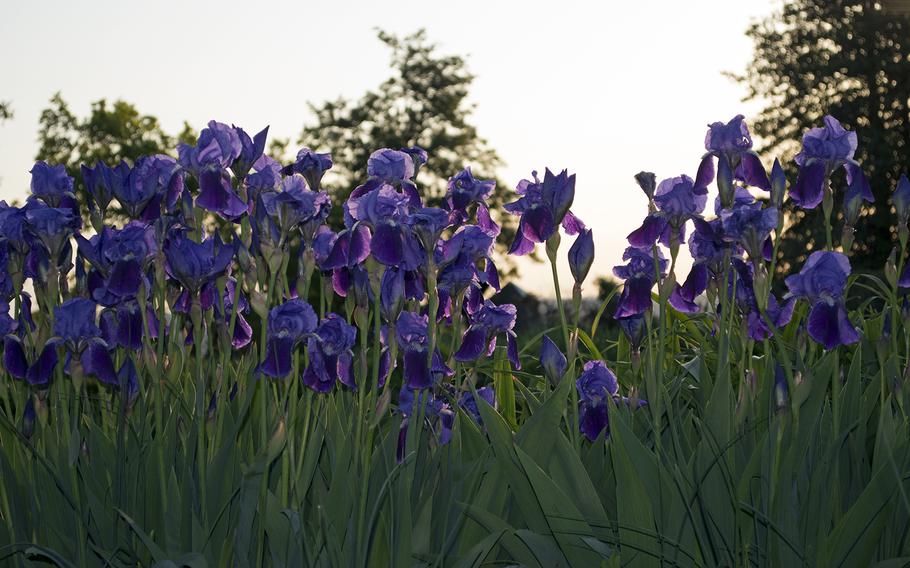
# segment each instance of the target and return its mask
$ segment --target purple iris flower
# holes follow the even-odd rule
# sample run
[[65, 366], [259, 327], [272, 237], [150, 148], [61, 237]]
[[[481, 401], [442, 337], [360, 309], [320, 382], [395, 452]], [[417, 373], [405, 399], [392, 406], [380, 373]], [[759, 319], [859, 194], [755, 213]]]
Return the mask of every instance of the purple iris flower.
[[85, 258], [100, 275], [100, 281], [89, 277], [93, 298], [103, 304], [112, 303], [111, 295], [117, 298], [132, 298], [136, 296], [142, 283], [148, 281], [144, 271], [157, 251], [154, 227], [140, 221], [132, 221], [119, 230], [105, 227], [100, 234], [94, 236], [89, 240], [77, 234], [76, 238], [80, 255]]
[[248, 174], [244, 180], [249, 191], [250, 202], [255, 202], [259, 194], [264, 191], [274, 190], [280, 185], [282, 178], [282, 169], [279, 163], [269, 156], [263, 155], [253, 164], [253, 172]]
[[[233, 334], [231, 340], [231, 344], [234, 349], [240, 349], [250, 344], [252, 337], [252, 328], [243, 315], [249, 311], [249, 305], [247, 300], [244, 295], [236, 290], [238, 284], [234, 278], [228, 278], [225, 284], [223, 300], [224, 312], [222, 316], [220, 305], [214, 301], [214, 314], [224, 322], [225, 326], [229, 326], [234, 309], [235, 293], [237, 297], [236, 319]], [[210, 282], [207, 286], [215, 288], [214, 284]], [[202, 309], [206, 309], [204, 305]]]
[[677, 177], [665, 179], [658, 185], [653, 199], [658, 211], [649, 215], [640, 228], [632, 232], [628, 237], [629, 243], [638, 247], [651, 247], [658, 239], [668, 248], [674, 240], [678, 243], [685, 243], [685, 223], [701, 214], [707, 202], [707, 187], [698, 187], [688, 175], [682, 175]]
[[252, 138], [241, 128], [233, 126], [233, 128], [239, 138], [241, 147], [240, 153], [231, 166], [233, 173], [239, 178], [245, 178], [253, 166], [263, 155], [269, 127], [267, 126]]
[[52, 166], [43, 161], [37, 161], [30, 171], [32, 177], [30, 187], [32, 196], [39, 198], [52, 207], [60, 207], [64, 198], [75, 199], [73, 191], [74, 181], [67, 173], [64, 165], [60, 164]]
[[483, 355], [491, 356], [495, 348], [498, 335], [502, 334], [506, 336], [508, 351], [508, 356], [514, 368], [521, 369], [513, 328], [515, 324], [517, 311], [515, 306], [511, 304], [496, 305], [491, 301], [487, 300], [480, 309], [471, 315], [471, 323], [462, 338], [461, 346], [454, 355], [455, 360], [463, 362], [475, 361]]
[[405, 148], [401, 148], [400, 151], [410, 156], [414, 164], [415, 172], [415, 177], [421, 166], [428, 162], [428, 152], [423, 148], [419, 146], [412, 146]]
[[425, 251], [435, 251], [437, 242], [441, 236], [442, 232], [450, 226], [450, 220], [449, 215], [445, 210], [435, 207], [424, 207], [415, 210], [406, 218], [406, 222], [412, 233], [419, 240]]
[[567, 358], [553, 341], [546, 335], [544, 335], [541, 342], [541, 349], [539, 357], [540, 363], [545, 375], [553, 385], [558, 384], [567, 370]]
[[773, 334], [773, 330], [787, 325], [791, 320], [795, 306], [795, 298], [787, 297], [781, 304], [773, 294], [769, 292], [767, 304], [763, 315], [760, 310], [754, 285], [754, 265], [738, 259], [733, 259], [734, 272], [730, 276], [730, 280], [728, 284], [728, 293], [732, 294], [732, 289], [735, 284], [735, 298], [737, 306], [741, 311], [746, 324], [746, 330], [750, 338], [756, 341], [760, 341], [770, 338]]
[[652, 251], [634, 247], [628, 247], [625, 251], [623, 257], [627, 264], [614, 267], [613, 271], [615, 276], [626, 281], [614, 316], [616, 319], [642, 314], [649, 310], [652, 304], [651, 291], [658, 278], [663, 278], [666, 274], [668, 262], [661, 252], [657, 250], [656, 265], [654, 255]]
[[694, 264], [691, 269], [685, 281], [682, 285], [676, 284], [668, 300], [669, 304], [677, 310], [683, 313], [695, 313], [701, 310], [695, 301], [697, 297], [704, 293], [707, 288], [709, 277], [709, 272], [706, 264]]
[[40, 207], [43, 205], [36, 201], [29, 201], [22, 207], [9, 206], [5, 201], [0, 201], [0, 235], [9, 245], [10, 251], [23, 255], [28, 253], [34, 238], [28, 227], [27, 213], [29, 209]]
[[718, 218], [710, 221], [699, 219], [694, 219], [694, 231], [688, 242], [690, 254], [697, 264], [706, 264], [712, 273], [712, 277], [715, 277], [723, 271], [722, 263], [728, 250], [732, 257], [738, 257], [742, 255], [742, 248], [735, 242], [726, 238], [722, 220]]
[[530, 253], [534, 248], [536, 243], [544, 243], [556, 232], [561, 224], [568, 235], [575, 235], [585, 228], [583, 223], [571, 213], [570, 209], [575, 196], [575, 174], [569, 176], [566, 169], [556, 176], [546, 168], [543, 182], [538, 179], [536, 172], [531, 172], [535, 181], [523, 180], [517, 185], [516, 192], [521, 196], [517, 201], [504, 205], [507, 211], [520, 216], [519, 227], [511, 247], [508, 254], [523, 255]]
[[476, 398], [474, 392], [470, 391], [465, 392], [460, 398], [458, 402], [459, 406], [468, 414], [474, 422], [483, 427], [483, 421], [478, 406], [478, 397], [486, 402], [490, 407], [494, 407], [495, 403], [495, 392], [493, 386], [488, 386], [476, 389]]
[[75, 231], [81, 229], [81, 218], [69, 208], [55, 208], [37, 202], [27, 208], [26, 217], [28, 229], [46, 248], [51, 258], [56, 259]]
[[905, 226], [910, 219], [910, 181], [905, 174], [902, 174], [892, 195], [892, 199], [899, 222]]
[[455, 416], [449, 404], [443, 400], [433, 397], [429, 391], [416, 391], [404, 385], [399, 392], [397, 411], [404, 417], [400, 427], [396, 457], [399, 463], [404, 459], [405, 455], [408, 426], [411, 418], [414, 414], [415, 396], [419, 397], [420, 403], [423, 408], [423, 419], [435, 434], [440, 445], [446, 445], [450, 440]]
[[[496, 267], [492, 259], [492, 250], [496, 237], [478, 225], [466, 225], [461, 227], [447, 240], [440, 246], [437, 262], [440, 269], [439, 282], [454, 296], [462, 292], [473, 282], [487, 284], [497, 290], [501, 289]], [[482, 270], [478, 268], [480, 261], [485, 265]]]
[[283, 173], [288, 174], [297, 173], [303, 176], [306, 180], [309, 187], [315, 191], [319, 191], [321, 184], [321, 180], [325, 172], [333, 166], [333, 161], [330, 153], [317, 153], [308, 148], [302, 148], [297, 154], [296, 159], [294, 163], [284, 168]]
[[[463, 224], [468, 218], [468, 209], [472, 203], [476, 203], [478, 210], [478, 218], [489, 219], [489, 212], [486, 205], [486, 200], [492, 195], [496, 184], [495, 180], [477, 180], [472, 173], [469, 166], [448, 180], [446, 198], [449, 210], [453, 212], [453, 220]], [[490, 220], [490, 225], [482, 228], [498, 234], [498, 226]]]
[[148, 330], [143, 330], [141, 309], [137, 301], [133, 300], [119, 303], [115, 308], [107, 308], [101, 312], [100, 322], [101, 336], [109, 346], [119, 346], [136, 351], [142, 347], [142, 340], [147, 331], [149, 337], [157, 337], [158, 327], [158, 321], [154, 311], [149, 308], [146, 314], [149, 328]]
[[758, 156], [752, 149], [753, 142], [743, 115], [737, 115], [727, 123], [716, 122], [709, 125], [705, 140], [706, 153], [699, 167], [695, 182], [696, 186], [703, 188], [710, 184], [715, 176], [713, 158], [719, 159], [718, 169], [754, 187], [769, 191], [771, 187], [767, 174]]
[[4, 337], [3, 360], [3, 366], [10, 376], [20, 380], [25, 380], [31, 385], [40, 387], [49, 384], [51, 378], [58, 362], [57, 348], [59, 341], [51, 340], [46, 343], [40, 351], [31, 360], [31, 365], [26, 354], [26, 350], [21, 339], [14, 335], [8, 335]]
[[827, 251], [816, 251], [811, 254], [799, 274], [788, 276], [785, 282], [789, 290], [787, 297], [805, 298], [813, 305], [808, 317], [808, 330], [811, 338], [828, 349], [857, 342], [861, 337], [850, 321], [847, 312], [843, 296], [851, 269], [849, 261], [846, 256], [840, 253]]
[[178, 145], [178, 161], [181, 166], [195, 175], [199, 181], [200, 191], [195, 204], [204, 209], [214, 212], [230, 220], [235, 219], [247, 211], [247, 204], [233, 191], [230, 176], [226, 170], [240, 157], [243, 150], [241, 138], [235, 129], [224, 124], [210, 121], [207, 128], [202, 130], [195, 146], [184, 144]]
[[404, 194], [408, 199], [408, 204], [412, 207], [418, 208], [424, 206], [416, 186], [412, 180], [417, 171], [410, 153], [384, 148], [373, 152], [368, 160], [367, 172], [370, 177], [368, 181], [354, 189], [349, 198], [358, 198], [385, 185], [400, 187]]
[[591, 229], [584, 229], [578, 236], [569, 250], [568, 257], [570, 269], [576, 284], [581, 285], [585, 279], [593, 263], [594, 257], [594, 250], [593, 233]]
[[286, 237], [293, 229], [300, 228], [304, 233], [306, 240], [311, 240], [317, 227], [323, 223], [330, 213], [331, 203], [328, 195], [324, 192], [317, 192], [309, 190], [303, 177], [299, 175], [293, 175], [281, 181], [281, 192], [263, 192], [260, 196], [266, 212], [272, 217], [282, 234]]
[[402, 311], [396, 323], [396, 332], [398, 345], [402, 349], [404, 358], [404, 380], [408, 389], [415, 390], [425, 389], [433, 386], [436, 378], [441, 375], [451, 376], [454, 372], [445, 365], [438, 350], [433, 354], [432, 365], [428, 365], [428, 351], [429, 347], [428, 332], [428, 316], [406, 311]]
[[97, 210], [103, 213], [108, 207], [113, 196], [108, 187], [105, 179], [104, 170], [108, 169], [108, 166], [102, 162], [98, 162], [94, 168], [89, 167], [82, 163], [81, 170], [83, 182], [88, 194], [88, 205], [91, 211]]
[[226, 272], [230, 266], [234, 253], [233, 246], [222, 243], [220, 237], [217, 233], [200, 243], [194, 241], [181, 231], [176, 231], [165, 243], [164, 250], [168, 273], [182, 285], [192, 294], [197, 294], [204, 284], [214, 280]]
[[293, 299], [271, 309], [268, 317], [266, 355], [265, 359], [260, 367], [261, 373], [274, 378], [282, 378], [291, 372], [293, 351], [297, 344], [303, 340], [316, 329], [318, 320], [314, 310], [306, 301], [299, 299]]
[[54, 335], [62, 340], [71, 354], [79, 357], [85, 373], [96, 376], [103, 382], [109, 384], [116, 384], [116, 375], [107, 345], [100, 337], [101, 331], [95, 322], [97, 305], [93, 301], [82, 298], [73, 298], [54, 308]]
[[136, 219], [153, 220], [159, 218], [162, 200], [168, 210], [175, 207], [183, 193], [185, 186], [184, 176], [174, 159], [165, 155], [139, 157], [131, 169], [123, 160], [114, 169], [104, 166], [101, 170], [107, 190], [113, 195], [131, 218]]
[[4, 299], [0, 299], [0, 337], [13, 333], [18, 330], [18, 323], [10, 314], [10, 305], [8, 301]]
[[416, 245], [415, 239], [410, 238], [408, 227], [408, 210], [409, 198], [389, 185], [382, 185], [357, 197], [352, 197], [345, 205], [347, 215], [351, 218], [350, 227], [355, 222], [362, 222], [373, 229], [370, 249], [373, 256], [377, 261], [388, 266], [398, 266], [404, 264], [412, 269], [422, 264], [424, 256]]
[[383, 274], [380, 286], [380, 309], [383, 317], [386, 321], [391, 322], [395, 321], [403, 308], [405, 300], [405, 271], [395, 267], [388, 267]]
[[201, 132], [194, 147], [183, 143], [178, 145], [178, 161], [182, 167], [196, 174], [207, 169], [223, 170], [231, 166], [242, 153], [243, 147], [240, 137], [236, 129], [227, 125], [213, 120]]
[[776, 208], [770, 207], [762, 209], [760, 205], [756, 204], [736, 207], [722, 211], [721, 216], [725, 238], [741, 245], [752, 259], [761, 259], [763, 255], [763, 247], [771, 232], [777, 228], [779, 213]]
[[413, 159], [410, 154], [401, 151], [385, 148], [374, 151], [368, 159], [367, 172], [370, 177], [376, 178], [384, 182], [391, 183], [399, 182], [413, 179], [415, 172]]
[[54, 308], [54, 334], [73, 345], [77, 345], [86, 339], [99, 336], [101, 331], [95, 323], [97, 305], [93, 301], [82, 298], [73, 298]]
[[356, 340], [357, 330], [337, 314], [328, 314], [308, 340], [307, 351], [309, 355], [309, 364], [303, 374], [303, 382], [315, 391], [324, 393], [332, 390], [337, 380], [353, 389], [357, 388], [354, 378], [352, 349]]
[[827, 181], [837, 168], [845, 167], [848, 185], [867, 202], [875, 202], [868, 180], [859, 165], [853, 158], [857, 145], [857, 136], [855, 132], [845, 130], [839, 122], [827, 114], [824, 118], [824, 127], [810, 129], [804, 136], [802, 150], [794, 159], [801, 168], [797, 180], [790, 192], [791, 199], [800, 207], [806, 209], [813, 209], [822, 202]]
[[606, 430], [609, 435], [608, 410], [608, 398], [618, 398], [619, 386], [615, 374], [601, 361], [589, 361], [585, 365], [582, 373], [576, 381], [576, 386], [579, 397], [579, 430], [590, 440], [596, 440], [600, 433]]

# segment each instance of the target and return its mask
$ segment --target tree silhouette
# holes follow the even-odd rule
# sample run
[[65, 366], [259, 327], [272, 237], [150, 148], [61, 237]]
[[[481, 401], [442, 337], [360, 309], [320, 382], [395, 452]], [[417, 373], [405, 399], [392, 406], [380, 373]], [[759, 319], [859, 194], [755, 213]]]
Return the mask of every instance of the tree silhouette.
[[[856, 157], [869, 177], [876, 203], [867, 207], [857, 228], [858, 236], [852, 252], [853, 267], [865, 271], [880, 271], [894, 243], [894, 230], [889, 197], [900, 174], [910, 167], [910, 23], [906, 10], [897, 10], [899, 2], [851, 0], [788, 0], [777, 12], [748, 28], [747, 35], [754, 41], [754, 55], [744, 74], [733, 76], [748, 88], [747, 98], [768, 102], [757, 118], [751, 121], [752, 130], [763, 139], [765, 154], [776, 154], [789, 161], [798, 150], [802, 134], [808, 128], [820, 125], [824, 114], [831, 114], [858, 133], [859, 148]], [[790, 227], [784, 237], [781, 248], [781, 270], [788, 271], [792, 265], [800, 265], [810, 250], [823, 246], [824, 236], [820, 212], [806, 212], [789, 208], [788, 213]], [[835, 189], [846, 187], [842, 175], [833, 181]], [[795, 165], [788, 168], [790, 184], [795, 182]], [[840, 211], [842, 191], [837, 191], [836, 209]]]

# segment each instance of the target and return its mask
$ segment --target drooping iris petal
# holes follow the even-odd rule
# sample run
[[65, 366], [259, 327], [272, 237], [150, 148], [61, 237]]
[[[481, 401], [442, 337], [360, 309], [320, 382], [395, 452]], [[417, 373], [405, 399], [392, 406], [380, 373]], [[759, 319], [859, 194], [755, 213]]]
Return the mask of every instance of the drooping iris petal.
[[433, 381], [427, 361], [427, 352], [423, 350], [405, 350], [404, 355], [404, 364], [403, 368], [404, 378], [408, 389], [415, 390], [419, 390], [429, 388], [433, 385]]
[[371, 252], [374, 258], [381, 263], [390, 266], [397, 266], [404, 260], [404, 245], [403, 241], [404, 235], [400, 226], [396, 224], [387, 223], [383, 223], [376, 226], [374, 234], [371, 240]]
[[742, 155], [738, 173], [746, 184], [766, 191], [770, 191], [771, 187], [768, 175], [757, 155], [751, 152], [745, 152]]
[[845, 308], [842, 303], [829, 304], [820, 300], [814, 304], [808, 316], [808, 331], [811, 338], [829, 350], [841, 345], [848, 345], [858, 342], [860, 338], [859, 334], [850, 321]]
[[707, 289], [708, 277], [708, 270], [706, 266], [702, 264], [695, 264], [692, 268], [683, 285], [675, 287], [669, 299], [669, 303], [678, 311], [685, 313], [695, 313], [699, 311], [699, 306], [695, 303], [695, 299]]
[[118, 386], [119, 384], [112, 359], [105, 343], [98, 338], [89, 342], [88, 345], [81, 355], [81, 362], [84, 372], [88, 375], [94, 375], [103, 383], [114, 386]]
[[654, 284], [652, 279], [641, 277], [627, 280], [623, 288], [614, 318], [625, 318], [642, 314], [651, 309], [652, 303], [651, 290]]
[[592, 441], [596, 440], [598, 436], [608, 428], [608, 424], [607, 401], [602, 400], [596, 402], [582, 401], [579, 406], [579, 431]]
[[487, 351], [488, 345], [486, 330], [475, 328], [467, 331], [462, 338], [461, 345], [454, 356], [456, 360], [461, 362], [474, 361]]
[[295, 341], [288, 337], [276, 337], [267, 340], [265, 358], [259, 368], [262, 373], [273, 378], [282, 378], [288, 375], [292, 369], [292, 363], [293, 349], [295, 345]]
[[790, 188], [790, 196], [794, 203], [804, 209], [813, 209], [821, 203], [824, 195], [825, 173], [825, 164], [820, 161], [815, 161], [801, 168], [795, 185]]
[[29, 368], [25, 378], [28, 383], [33, 386], [38, 386], [47, 385], [49, 382], [58, 362], [57, 345], [54, 341], [49, 341], [43, 348], [35, 361]]
[[204, 209], [218, 214], [228, 219], [233, 219], [247, 212], [248, 205], [240, 199], [234, 191], [227, 173], [219, 170], [206, 169], [200, 173], [199, 178], [200, 192], [196, 200], [196, 205]]
[[4, 342], [3, 361], [3, 365], [6, 371], [13, 377], [20, 380], [25, 379], [28, 371], [28, 363], [20, 338], [10, 335], [5, 337]]

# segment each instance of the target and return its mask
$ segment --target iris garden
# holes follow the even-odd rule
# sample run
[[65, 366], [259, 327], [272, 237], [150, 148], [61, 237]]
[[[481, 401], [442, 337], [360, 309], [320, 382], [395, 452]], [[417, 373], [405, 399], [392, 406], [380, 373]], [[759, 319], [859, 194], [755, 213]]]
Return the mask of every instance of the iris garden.
[[[702, 156], [693, 160], [694, 177], [636, 174], [644, 214], [613, 274], [624, 282], [616, 298], [606, 297], [590, 329], [578, 326], [583, 287], [595, 262], [593, 231], [572, 209], [577, 180], [565, 170], [536, 172], [519, 182], [504, 212], [487, 207], [495, 182], [475, 178], [469, 168], [452, 174], [444, 201], [429, 207], [420, 194], [420, 167], [434, 158], [421, 148], [379, 149], [370, 156], [362, 182], [344, 203], [335, 203], [321, 185], [332, 156], [303, 148], [289, 164], [265, 155], [268, 128], [252, 136], [237, 127], [211, 121], [195, 143], [129, 163], [83, 165], [80, 190], [62, 166], [38, 162], [33, 166], [30, 196], [21, 207], [0, 202], [0, 322], [3, 354], [0, 381], [0, 558], [11, 565], [108, 566], [670, 566], [900, 566], [910, 558], [910, 456], [908, 422], [907, 252], [910, 182], [903, 176], [885, 208], [894, 216], [895, 251], [880, 275], [850, 273], [855, 228], [873, 193], [855, 153], [857, 136], [831, 117], [805, 133], [790, 181], [778, 160], [766, 171], [742, 116], [709, 125]], [[560, 321], [538, 337], [515, 336], [516, 307], [490, 300], [500, 285], [496, 243], [513, 256], [541, 252], [551, 266]], [[778, 253], [786, 201], [823, 219], [827, 240], [812, 247], [799, 269], [782, 275]], [[518, 230], [510, 242], [502, 242], [500, 215], [517, 215]], [[677, 260], [684, 245], [694, 261], [688, 274], [679, 274]], [[560, 276], [574, 281], [572, 298], [561, 298]], [[555, 259], [568, 254], [571, 275], [558, 274]], [[609, 336], [602, 322], [613, 318], [621, 331]], [[329, 223], [333, 206], [342, 210], [342, 224]], [[707, 203], [710, 184], [717, 184], [717, 200]], [[843, 211], [834, 210], [836, 193], [843, 193]]]

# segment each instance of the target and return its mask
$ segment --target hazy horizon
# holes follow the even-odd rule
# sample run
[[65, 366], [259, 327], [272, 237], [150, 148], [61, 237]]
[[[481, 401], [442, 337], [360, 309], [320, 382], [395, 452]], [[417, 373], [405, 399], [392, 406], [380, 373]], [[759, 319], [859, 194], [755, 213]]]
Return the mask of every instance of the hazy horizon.
[[[39, 113], [58, 90], [78, 117], [88, 115], [92, 101], [122, 99], [159, 118], [166, 132], [177, 133], [185, 120], [199, 130], [211, 119], [240, 125], [252, 132], [270, 124], [270, 136], [297, 139], [303, 124], [312, 120], [306, 104], [339, 97], [356, 98], [389, 76], [388, 52], [376, 38], [375, 28], [406, 35], [422, 27], [443, 52], [468, 55], [468, 68], [476, 77], [471, 92], [477, 129], [506, 162], [500, 176], [512, 186], [535, 170], [566, 168], [578, 176], [574, 212], [594, 229], [597, 257], [587, 287], [619, 262], [627, 234], [640, 224], [646, 204], [632, 177], [641, 170], [654, 171], [660, 179], [686, 173], [693, 176], [702, 152], [707, 123], [755, 113], [761, 105], [741, 102], [746, 90], [721, 74], [725, 71], [741, 72], [750, 59], [752, 46], [744, 33], [750, 22], [777, 7], [776, 1], [743, 3], [708, 0], [680, 3], [649, 1], [623, 5], [621, 12], [600, 4], [569, 2], [558, 5], [529, 2], [516, 11], [501, 3], [462, 2], [457, 11], [419, 9], [413, 4], [338, 3], [331, 6], [283, 3], [257, 4], [255, 12], [238, 2], [179, 3], [169, 0], [140, 11], [117, 2], [75, 3], [12, 3], [0, 25], [0, 76], [7, 78], [0, 99], [10, 101], [16, 117], [0, 126], [0, 199], [22, 199], [36, 153]], [[549, 267], [522, 261], [519, 286], [539, 294], [552, 295]], [[689, 262], [682, 262], [678, 275], [683, 279]], [[563, 258], [572, 240], [564, 239]]]

